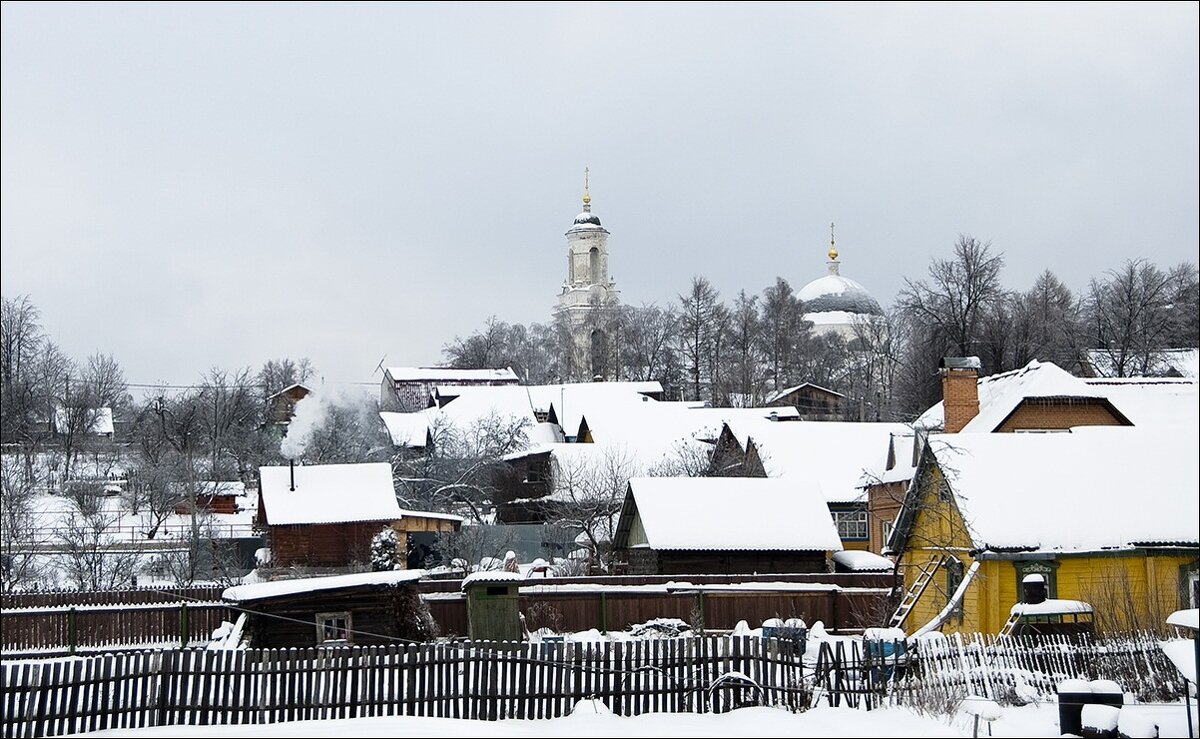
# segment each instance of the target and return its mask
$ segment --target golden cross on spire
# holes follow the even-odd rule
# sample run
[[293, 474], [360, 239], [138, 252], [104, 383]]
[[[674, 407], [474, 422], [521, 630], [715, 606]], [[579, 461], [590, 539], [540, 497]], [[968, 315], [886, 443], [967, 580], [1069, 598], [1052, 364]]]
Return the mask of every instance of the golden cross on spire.
[[828, 253], [829, 259], [832, 261], [836, 261], [838, 257], [838, 252], [835, 245], [835, 224], [831, 221], [830, 228], [830, 249]]
[[583, 201], [584, 205], [590, 205], [591, 200], [589, 192], [589, 169], [585, 166], [585, 191], [583, 197]]

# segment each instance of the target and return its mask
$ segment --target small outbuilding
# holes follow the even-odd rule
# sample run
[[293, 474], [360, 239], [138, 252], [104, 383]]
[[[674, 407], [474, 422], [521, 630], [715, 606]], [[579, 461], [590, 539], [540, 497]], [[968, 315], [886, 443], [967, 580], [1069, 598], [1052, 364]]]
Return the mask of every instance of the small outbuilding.
[[500, 570], [473, 573], [464, 579], [461, 588], [466, 593], [469, 637], [473, 640], [509, 641], [520, 641], [523, 636], [519, 608], [519, 585], [524, 578], [520, 573]]
[[826, 572], [831, 552], [842, 551], [842, 544], [818, 482], [783, 479], [721, 477], [709, 478], [658, 478], [634, 478], [629, 483], [613, 543], [622, 574], [730, 574]]
[[324, 577], [291, 579], [235, 586], [225, 590], [222, 597], [225, 602], [244, 609], [247, 620], [243, 630], [253, 648], [268, 648], [391, 644], [398, 640], [424, 641], [436, 636], [436, 626], [413, 584], [425, 574], [423, 570], [399, 570]]
[[273, 563], [277, 567], [295, 566], [323, 568], [345, 567], [370, 563], [370, 542], [386, 526], [397, 532], [401, 552], [429, 550], [437, 533], [457, 531], [462, 522], [461, 516], [401, 509], [396, 498], [390, 464], [382, 463], [260, 467], [259, 523], [268, 529]]

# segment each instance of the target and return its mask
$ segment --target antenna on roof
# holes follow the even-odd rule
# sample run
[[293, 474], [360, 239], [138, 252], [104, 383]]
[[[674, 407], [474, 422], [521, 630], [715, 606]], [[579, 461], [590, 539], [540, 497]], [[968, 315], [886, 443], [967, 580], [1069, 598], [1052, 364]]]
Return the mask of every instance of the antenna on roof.
[[374, 374], [377, 372], [382, 372], [383, 368], [383, 363], [385, 360], [387, 355], [385, 353], [379, 362], [376, 368], [372, 374]]

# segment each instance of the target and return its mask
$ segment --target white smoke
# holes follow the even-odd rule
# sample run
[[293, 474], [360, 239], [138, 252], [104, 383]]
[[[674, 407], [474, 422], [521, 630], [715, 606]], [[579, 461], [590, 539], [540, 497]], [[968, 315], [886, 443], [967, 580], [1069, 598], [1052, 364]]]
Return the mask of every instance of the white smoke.
[[328, 410], [328, 401], [320, 391], [313, 391], [295, 404], [292, 417], [287, 427], [286, 436], [281, 440], [280, 451], [285, 458], [293, 460], [298, 459], [304, 452], [314, 431], [324, 423]]

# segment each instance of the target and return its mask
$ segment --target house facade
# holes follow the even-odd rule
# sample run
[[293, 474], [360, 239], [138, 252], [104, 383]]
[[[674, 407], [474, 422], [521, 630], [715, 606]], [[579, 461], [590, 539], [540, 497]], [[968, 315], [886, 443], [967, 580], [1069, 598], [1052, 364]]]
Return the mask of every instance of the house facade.
[[1017, 434], [947, 435], [930, 437], [888, 546], [902, 564], [906, 590], [920, 594], [904, 626], [911, 631], [946, 614], [945, 622], [934, 625], [944, 631], [1001, 632], [1013, 606], [1025, 597], [1020, 584], [1028, 575], [1042, 575], [1049, 598], [1083, 601], [1093, 606], [1098, 631], [1158, 627], [1167, 613], [1195, 604], [1200, 553], [1200, 511], [1197, 504], [1196, 428], [1176, 433], [1101, 428], [1076, 430], [1070, 434]]

